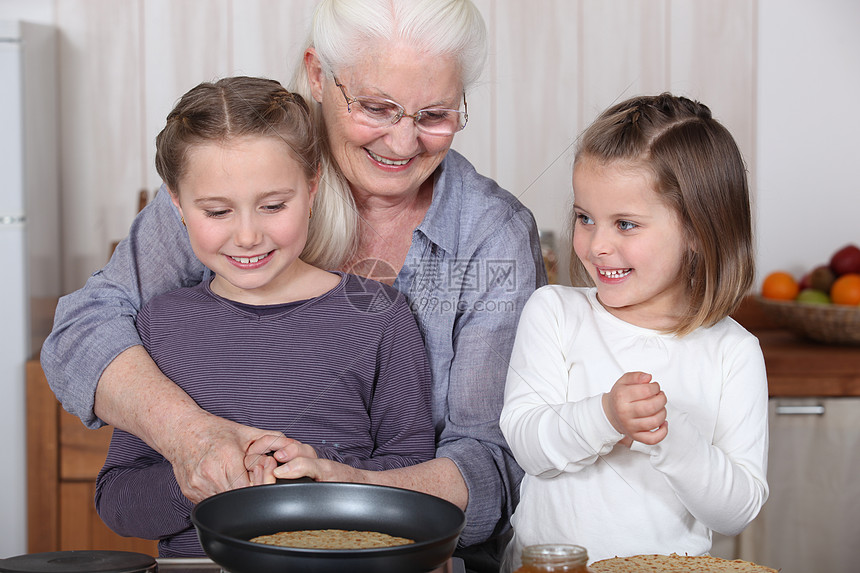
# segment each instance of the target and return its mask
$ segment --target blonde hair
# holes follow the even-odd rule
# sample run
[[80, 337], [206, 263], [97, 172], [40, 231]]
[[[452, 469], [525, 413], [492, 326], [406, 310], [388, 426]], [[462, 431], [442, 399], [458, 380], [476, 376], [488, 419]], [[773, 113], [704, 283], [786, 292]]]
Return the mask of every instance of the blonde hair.
[[[225, 78], [213, 83], [205, 82], [196, 86], [183, 95], [167, 117], [166, 124], [156, 138], [156, 170], [172, 193], [180, 193], [180, 184], [186, 173], [188, 165], [188, 153], [193, 147], [210, 142], [223, 142], [247, 136], [273, 137], [285, 142], [293, 157], [301, 166], [308, 182], [316, 178], [320, 159], [320, 146], [307, 104], [301, 95], [287, 91], [279, 82], [269, 79], [239, 76]], [[307, 263], [318, 266], [324, 261], [317, 260], [317, 243], [326, 240], [318, 233], [313, 239], [309, 236], [301, 258]]]
[[[486, 28], [480, 13], [470, 0], [322, 0], [316, 8], [307, 47], [314, 48], [325, 73], [330, 76], [336, 71], [353, 65], [363, 53], [378, 49], [382, 44], [405, 40], [429, 54], [453, 57], [459, 66], [464, 91], [476, 83], [481, 75], [487, 54]], [[358, 213], [348, 182], [337, 166], [328, 146], [327, 132], [320, 104], [313, 99], [309, 80], [303, 60], [304, 51], [291, 81], [291, 89], [300, 94], [310, 103], [311, 113], [321, 141], [322, 153], [319, 189], [315, 201], [314, 221], [309, 231], [309, 242], [315, 245], [314, 256], [326, 263], [326, 268], [339, 268], [353, 256], [358, 246]], [[326, 237], [325, 241], [316, 240], [318, 235]]]
[[[729, 315], [737, 308], [752, 285], [754, 274], [754, 253], [749, 193], [745, 164], [736, 143], [726, 128], [713, 118], [708, 107], [698, 102], [664, 93], [656, 96], [639, 96], [615, 105], [604, 111], [582, 135], [576, 151], [575, 165], [585, 158], [605, 164], [617, 162], [647, 169], [653, 176], [658, 194], [678, 215], [691, 248], [682, 264], [681, 279], [689, 282], [689, 306], [672, 333], [682, 336], [702, 326], [711, 326]], [[573, 285], [593, 284], [587, 272], [571, 247], [570, 277]]]

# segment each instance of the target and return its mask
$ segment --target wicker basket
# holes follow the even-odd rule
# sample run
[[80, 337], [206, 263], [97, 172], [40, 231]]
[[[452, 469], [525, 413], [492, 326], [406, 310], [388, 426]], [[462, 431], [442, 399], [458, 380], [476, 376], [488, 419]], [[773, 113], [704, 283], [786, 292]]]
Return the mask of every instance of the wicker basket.
[[860, 345], [860, 307], [838, 305], [816, 304], [771, 300], [761, 297], [757, 298], [766, 316], [775, 323], [796, 333], [814, 340], [830, 344]]

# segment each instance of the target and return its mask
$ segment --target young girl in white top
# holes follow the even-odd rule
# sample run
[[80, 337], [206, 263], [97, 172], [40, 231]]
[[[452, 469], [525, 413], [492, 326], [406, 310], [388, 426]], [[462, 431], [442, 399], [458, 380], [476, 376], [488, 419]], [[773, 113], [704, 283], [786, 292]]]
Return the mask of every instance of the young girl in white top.
[[767, 499], [767, 388], [764, 362], [757, 339], [729, 317], [750, 288], [754, 273], [750, 207], [744, 161], [732, 137], [703, 104], [664, 93], [653, 97], [636, 97], [607, 109], [583, 134], [575, 157], [571, 280], [580, 287], [548, 286], [536, 291], [522, 312], [509, 369], [500, 427], [524, 472], [520, 503], [512, 519], [515, 534], [506, 554], [506, 567], [516, 568], [523, 546], [545, 543], [569, 543], [586, 547], [590, 561], [639, 554], [703, 555], [710, 550], [712, 530], [731, 536], [746, 528]]

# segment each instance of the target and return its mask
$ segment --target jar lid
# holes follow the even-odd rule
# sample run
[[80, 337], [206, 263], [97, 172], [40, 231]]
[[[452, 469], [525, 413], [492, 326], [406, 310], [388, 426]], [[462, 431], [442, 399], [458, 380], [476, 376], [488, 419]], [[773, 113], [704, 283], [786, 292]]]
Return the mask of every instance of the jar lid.
[[63, 551], [27, 554], [0, 560], [0, 572], [5, 573], [154, 573], [157, 569], [157, 563], [154, 557], [140, 553], [120, 551], [92, 550]]
[[543, 229], [539, 229], [539, 238], [541, 241], [546, 240], [552, 243], [555, 239], [555, 233], [553, 230]]
[[588, 557], [586, 549], [582, 546], [566, 544], [542, 544], [528, 546], [523, 549], [521, 557], [523, 562], [560, 565], [573, 565], [586, 564]]

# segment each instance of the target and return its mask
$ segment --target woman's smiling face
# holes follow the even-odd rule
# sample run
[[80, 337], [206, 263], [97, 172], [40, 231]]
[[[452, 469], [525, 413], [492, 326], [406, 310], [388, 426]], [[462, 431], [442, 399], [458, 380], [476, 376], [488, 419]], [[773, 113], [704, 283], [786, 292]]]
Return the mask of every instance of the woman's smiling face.
[[[324, 76], [314, 56], [309, 56], [309, 74], [314, 98], [321, 103], [331, 152], [358, 200], [373, 196], [397, 197], [415, 193], [440, 164], [451, 145], [454, 136], [429, 135], [418, 130], [411, 118], [404, 117], [394, 125], [383, 127], [368, 127], [360, 124], [350, 115], [344, 95], [331, 77]], [[382, 49], [368, 51], [355, 65], [336, 71], [338, 81], [343, 85], [350, 97], [371, 96], [397, 101], [409, 115], [427, 107], [462, 108], [463, 92], [459, 67], [454, 59], [427, 55], [406, 44], [385, 44]]]
[[683, 260], [690, 247], [677, 214], [657, 194], [653, 177], [646, 169], [625, 164], [601, 163], [586, 157], [576, 163], [573, 176], [575, 225], [573, 240], [575, 252], [596, 285], [600, 302], [612, 314], [635, 325], [655, 329], [671, 329], [688, 306], [688, 288], [681, 276]]

